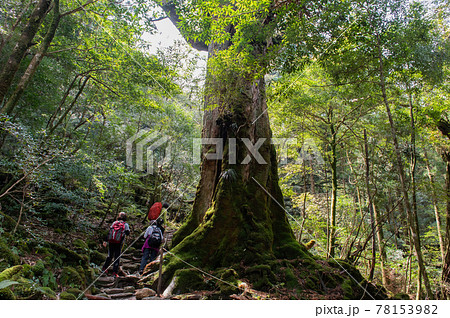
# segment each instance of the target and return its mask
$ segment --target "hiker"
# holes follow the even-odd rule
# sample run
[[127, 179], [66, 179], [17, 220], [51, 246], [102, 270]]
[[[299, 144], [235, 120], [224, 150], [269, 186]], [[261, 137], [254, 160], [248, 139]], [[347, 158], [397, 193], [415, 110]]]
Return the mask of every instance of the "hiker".
[[150, 208], [147, 217], [149, 221], [155, 220], [158, 219], [159, 215], [161, 214], [162, 208], [167, 208], [169, 205], [167, 203], [155, 202]]
[[151, 262], [155, 259], [159, 252], [159, 248], [162, 242], [163, 238], [164, 229], [162, 225], [163, 225], [163, 219], [159, 218], [149, 226], [144, 234], [145, 241], [142, 250], [143, 254], [140, 265], [139, 274], [142, 275], [144, 269], [147, 263]]
[[120, 212], [117, 219], [111, 226], [107, 237], [102, 244], [105, 248], [108, 242], [108, 256], [106, 259], [101, 272], [107, 271], [108, 268], [113, 258], [114, 258], [113, 271], [113, 275], [118, 278], [120, 255], [125, 236], [130, 234], [130, 229], [128, 223], [126, 223], [126, 212]]

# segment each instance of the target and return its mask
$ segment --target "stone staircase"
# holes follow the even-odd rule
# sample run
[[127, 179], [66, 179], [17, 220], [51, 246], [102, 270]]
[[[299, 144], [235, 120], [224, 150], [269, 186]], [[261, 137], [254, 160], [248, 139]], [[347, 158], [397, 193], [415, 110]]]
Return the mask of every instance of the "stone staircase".
[[[86, 298], [92, 300], [152, 300], [163, 299], [160, 297], [156, 296], [156, 291], [149, 288], [144, 287], [140, 281], [139, 269], [142, 253], [141, 249], [131, 247], [127, 252], [122, 255], [120, 262], [119, 277], [115, 277], [106, 275], [105, 274], [98, 278], [94, 285], [95, 287], [95, 293], [91, 294], [84, 293]], [[159, 265], [159, 255], [154, 261], [148, 264], [144, 272], [145, 274], [157, 272]], [[167, 230], [164, 235], [167, 243], [164, 245], [170, 247], [173, 233], [175, 231]], [[143, 242], [138, 242], [135, 246], [142, 246]]]

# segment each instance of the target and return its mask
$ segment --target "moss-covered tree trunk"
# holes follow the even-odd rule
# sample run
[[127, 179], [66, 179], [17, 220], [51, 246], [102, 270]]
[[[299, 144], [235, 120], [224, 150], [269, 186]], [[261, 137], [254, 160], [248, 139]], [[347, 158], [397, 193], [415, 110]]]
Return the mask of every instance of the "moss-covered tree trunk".
[[[276, 153], [271, 141], [271, 133], [265, 95], [265, 83], [263, 78], [253, 79], [234, 71], [228, 71], [219, 76], [209, 73], [206, 83], [205, 111], [203, 125], [202, 138], [214, 138], [223, 145], [223, 154], [216, 159], [210, 159], [211, 155], [221, 151], [215, 144], [207, 144], [201, 150], [201, 177], [198, 187], [192, 213], [186, 223], [176, 234], [173, 242], [177, 245], [174, 250], [178, 255], [187, 257], [191, 261], [216, 268], [242, 262], [248, 264], [264, 264], [270, 259], [301, 255], [301, 245], [296, 241], [283, 208], [283, 198], [278, 182]], [[210, 57], [216, 49], [227, 49], [227, 44], [210, 46]]]

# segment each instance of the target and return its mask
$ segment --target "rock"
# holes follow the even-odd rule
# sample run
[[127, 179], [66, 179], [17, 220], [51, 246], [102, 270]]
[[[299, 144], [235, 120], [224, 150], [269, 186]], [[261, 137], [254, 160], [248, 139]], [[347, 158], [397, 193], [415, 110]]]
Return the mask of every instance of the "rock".
[[99, 277], [95, 284], [100, 287], [105, 287], [103, 288], [112, 287], [116, 285], [115, 278], [113, 277]]
[[127, 298], [135, 295], [132, 293], [119, 293], [117, 294], [112, 294], [110, 295], [111, 299], [114, 299]]
[[117, 287], [122, 288], [126, 286], [132, 286], [137, 287], [138, 282], [140, 278], [135, 276], [133, 276], [129, 275], [131, 276], [119, 277], [117, 279]]
[[122, 265], [122, 269], [124, 270], [133, 271], [137, 271], [139, 269], [139, 265], [135, 263], [126, 263]]
[[114, 282], [115, 278], [113, 277], [99, 277], [97, 280], [97, 282], [101, 284], [104, 283], [108, 284], [109, 283]]
[[62, 286], [74, 286], [79, 287], [83, 285], [84, 281], [78, 270], [70, 266], [65, 266], [67, 267], [63, 267], [61, 274], [59, 278], [59, 281]]
[[136, 290], [136, 294], [135, 292], [136, 298], [137, 300], [141, 300], [148, 297], [155, 296], [156, 294], [157, 293], [153, 290], [149, 288], [144, 288]]
[[107, 255], [106, 253], [102, 253], [96, 250], [92, 250], [90, 254], [90, 260], [91, 262], [96, 264], [100, 264], [104, 263], [107, 257]]
[[135, 291], [135, 287], [131, 286], [127, 286], [124, 288], [124, 292], [134, 293]]
[[104, 289], [103, 292], [109, 295], [113, 294], [117, 294], [125, 292], [124, 289], [120, 288], [110, 288], [108, 289]]
[[106, 296], [101, 295], [97, 295], [85, 294], [85, 297], [89, 300], [110, 300], [110, 298]]

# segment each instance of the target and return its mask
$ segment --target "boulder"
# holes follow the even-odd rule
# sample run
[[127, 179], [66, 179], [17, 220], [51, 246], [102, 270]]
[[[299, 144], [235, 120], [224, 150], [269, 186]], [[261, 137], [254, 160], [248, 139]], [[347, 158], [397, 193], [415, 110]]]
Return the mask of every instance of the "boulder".
[[141, 300], [148, 297], [155, 296], [156, 294], [157, 293], [153, 290], [149, 288], [144, 288], [136, 290], [136, 294], [135, 292], [136, 298], [137, 300]]

